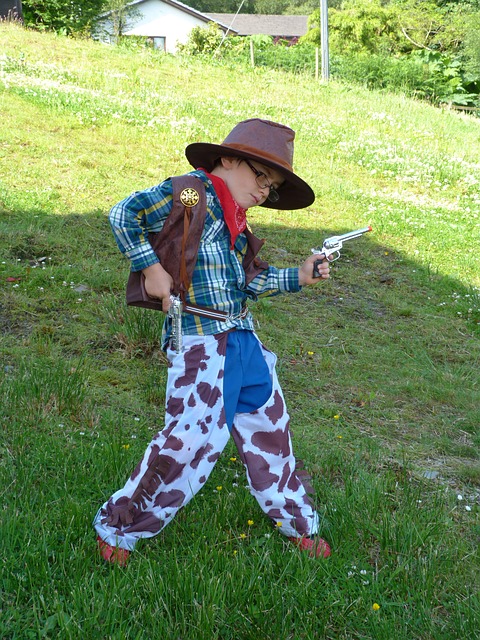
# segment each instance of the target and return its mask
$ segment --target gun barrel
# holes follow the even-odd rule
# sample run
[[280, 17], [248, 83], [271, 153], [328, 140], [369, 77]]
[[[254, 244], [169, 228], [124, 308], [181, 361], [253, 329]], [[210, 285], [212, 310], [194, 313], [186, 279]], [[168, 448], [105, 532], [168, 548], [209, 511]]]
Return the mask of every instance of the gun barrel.
[[368, 226], [357, 230], [355, 230], [339, 236], [337, 236], [337, 240], [342, 241], [353, 239], [362, 235], [365, 233], [372, 231], [372, 227]]

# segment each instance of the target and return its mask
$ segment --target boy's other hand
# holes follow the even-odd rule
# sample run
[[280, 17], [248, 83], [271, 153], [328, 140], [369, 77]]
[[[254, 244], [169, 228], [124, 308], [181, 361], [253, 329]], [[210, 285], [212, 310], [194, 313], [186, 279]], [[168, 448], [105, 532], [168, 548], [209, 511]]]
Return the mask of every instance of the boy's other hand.
[[[299, 282], [300, 286], [317, 284], [321, 281], [330, 277], [330, 263], [326, 260], [324, 255], [312, 254], [303, 264], [299, 269]], [[317, 265], [317, 270], [321, 277], [314, 277], [313, 274], [315, 262], [319, 260], [324, 260], [321, 264]]]
[[167, 312], [170, 306], [170, 298], [173, 282], [172, 278], [158, 262], [143, 270], [143, 274], [145, 278], [144, 284], [146, 292], [149, 297], [162, 300], [162, 309], [165, 314]]

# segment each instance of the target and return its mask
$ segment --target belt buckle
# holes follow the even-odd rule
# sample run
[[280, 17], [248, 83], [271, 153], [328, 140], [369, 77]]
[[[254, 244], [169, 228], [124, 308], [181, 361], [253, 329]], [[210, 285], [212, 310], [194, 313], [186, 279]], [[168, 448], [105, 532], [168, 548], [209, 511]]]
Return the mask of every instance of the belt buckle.
[[230, 315], [228, 318], [229, 321], [233, 321], [239, 319], [244, 319], [248, 314], [248, 306], [244, 305], [241, 309], [239, 313]]

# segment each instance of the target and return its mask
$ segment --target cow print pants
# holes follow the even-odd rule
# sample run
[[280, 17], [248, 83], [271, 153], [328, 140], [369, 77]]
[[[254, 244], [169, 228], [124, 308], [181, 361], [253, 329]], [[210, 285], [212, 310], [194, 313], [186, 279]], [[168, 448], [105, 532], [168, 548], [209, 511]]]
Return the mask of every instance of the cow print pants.
[[169, 360], [165, 428], [154, 436], [144, 455], [124, 487], [113, 495], [99, 510], [94, 521], [95, 528], [100, 537], [110, 545], [132, 550], [139, 539], [152, 537], [160, 532], [204, 485], [230, 437], [229, 426], [241, 459], [245, 467], [250, 491], [264, 512], [284, 535], [297, 537], [318, 532], [318, 516], [307, 493], [306, 473], [298, 469], [292, 450], [288, 416], [283, 395], [275, 371], [276, 356], [264, 347], [253, 332], [238, 332], [248, 334], [248, 342], [255, 341], [255, 349], [260, 349], [270, 377], [268, 398], [261, 406], [247, 412], [233, 412], [233, 425], [227, 425], [224, 397], [225, 365], [229, 332], [212, 336], [184, 336], [184, 351], [178, 354], [169, 349], [167, 353]]

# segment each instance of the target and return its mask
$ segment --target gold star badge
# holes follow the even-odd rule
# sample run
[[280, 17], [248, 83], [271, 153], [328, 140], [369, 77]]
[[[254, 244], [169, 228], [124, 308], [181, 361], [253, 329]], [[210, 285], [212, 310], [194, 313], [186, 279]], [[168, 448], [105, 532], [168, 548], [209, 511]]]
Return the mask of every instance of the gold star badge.
[[199, 194], [195, 189], [191, 188], [187, 188], [181, 191], [180, 200], [183, 205], [188, 207], [192, 207], [199, 203]]

